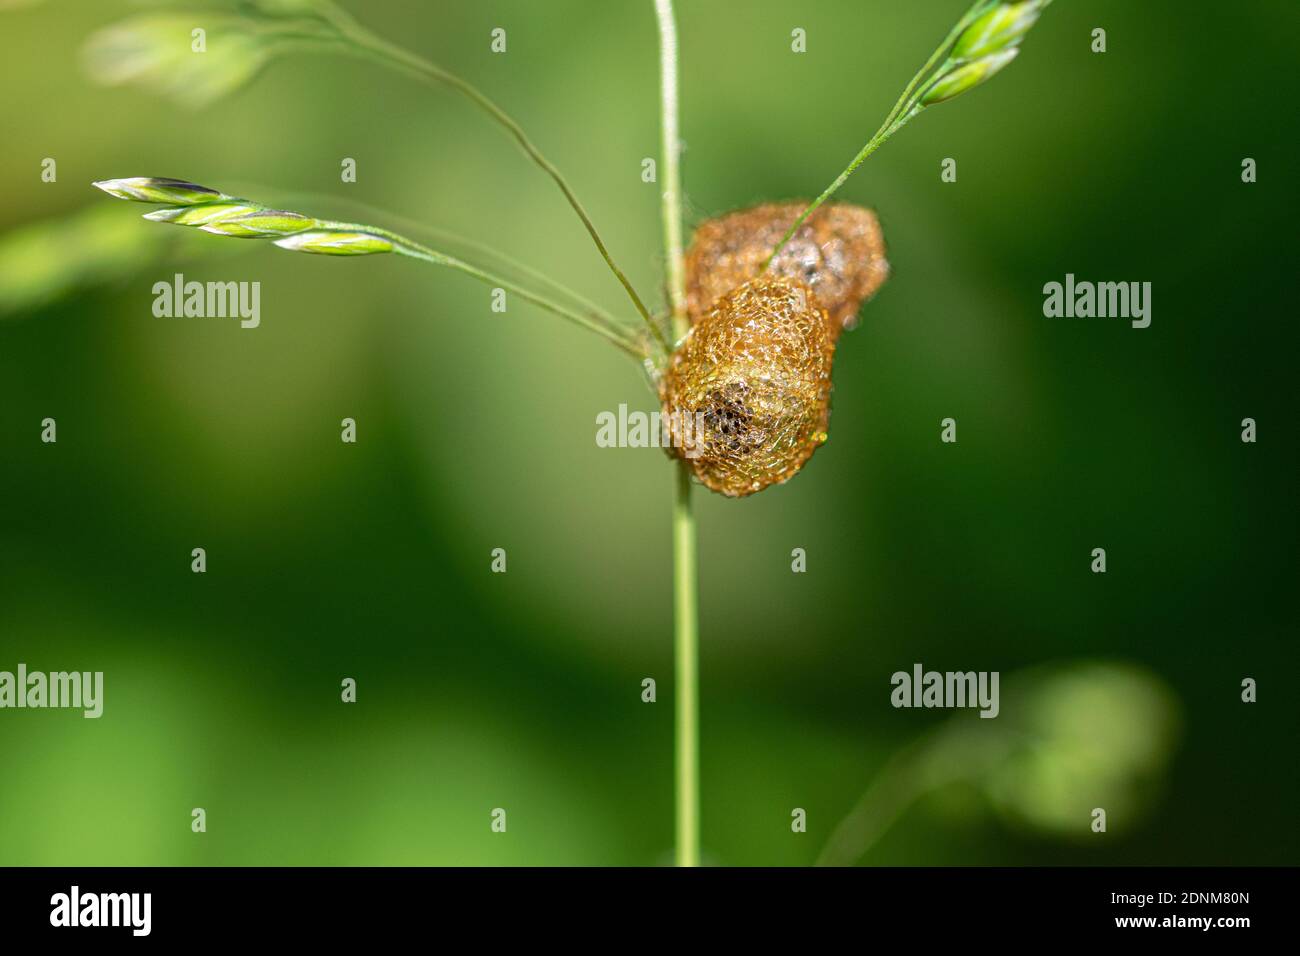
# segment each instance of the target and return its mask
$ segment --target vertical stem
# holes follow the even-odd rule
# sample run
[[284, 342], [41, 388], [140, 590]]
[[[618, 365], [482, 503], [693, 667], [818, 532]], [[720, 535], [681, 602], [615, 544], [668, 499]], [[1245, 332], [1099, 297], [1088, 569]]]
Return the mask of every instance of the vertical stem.
[[677, 63], [677, 40], [671, 0], [656, 0], [656, 11], [659, 23], [661, 52], [661, 174], [663, 178], [662, 213], [668, 276], [668, 288], [673, 321], [672, 326], [675, 340], [679, 340], [687, 331], [682, 230], [680, 170], [680, 137], [678, 115]]
[[675, 747], [676, 753], [676, 861], [678, 866], [699, 866], [699, 778], [697, 553], [695, 527], [691, 504], [691, 472], [683, 461], [676, 469], [676, 494], [673, 511], [675, 667], [676, 707]]
[[[698, 689], [698, 589], [696, 533], [691, 503], [691, 474], [686, 461], [677, 465], [673, 511], [675, 708], [675, 827], [676, 863], [680, 866], [698, 866], [700, 859], [700, 831]], [[674, 344], [687, 334], [682, 233], [677, 68], [677, 36], [671, 0], [654, 0], [660, 37], [662, 154], [660, 173], [663, 183], [662, 208], [667, 274]]]

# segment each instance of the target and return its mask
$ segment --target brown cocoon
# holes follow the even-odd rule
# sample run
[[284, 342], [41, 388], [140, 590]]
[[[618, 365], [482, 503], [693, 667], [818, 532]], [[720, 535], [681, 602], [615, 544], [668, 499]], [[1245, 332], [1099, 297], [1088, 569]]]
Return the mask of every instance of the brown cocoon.
[[[833, 336], [855, 324], [859, 306], [873, 296], [890, 273], [879, 221], [871, 210], [847, 204], [826, 204], [815, 211], [779, 253], [769, 271], [770, 275], [798, 280], [813, 290], [821, 306], [831, 315]], [[688, 311], [692, 322], [698, 321], [722, 296], [759, 275], [766, 259], [808, 204], [801, 201], [764, 204], [701, 223], [686, 258]]]
[[696, 321], [672, 357], [661, 383], [660, 396], [675, 455], [687, 459], [699, 480], [712, 490], [733, 497], [749, 495], [791, 478], [827, 438], [832, 364], [837, 329], [806, 285], [799, 281], [763, 276], [729, 292]]

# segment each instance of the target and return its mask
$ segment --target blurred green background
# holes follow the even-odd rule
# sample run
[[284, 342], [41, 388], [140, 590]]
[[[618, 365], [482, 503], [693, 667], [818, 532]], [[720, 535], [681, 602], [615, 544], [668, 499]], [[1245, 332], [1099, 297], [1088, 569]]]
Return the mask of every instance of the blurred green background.
[[[0, 90], [0, 231], [0, 669], [104, 670], [105, 715], [96, 722], [69, 711], [0, 711], [0, 864], [658, 864], [672, 859], [672, 690], [669, 517], [672, 472], [658, 450], [596, 448], [595, 415], [622, 404], [654, 409], [639, 368], [600, 341], [516, 300], [502, 316], [474, 280], [393, 256], [334, 261], [147, 223], [88, 184], [107, 177], [172, 175], [274, 201], [315, 194], [311, 211], [395, 225], [409, 218], [493, 244], [626, 315], [625, 301], [556, 190], [467, 102], [366, 63], [324, 55], [277, 58], [248, 86], [197, 112], [143, 90], [96, 86], [80, 53], [93, 31], [158, 4], [28, 3], [0, 13], [7, 81]], [[1178, 2], [1058, 2], [1048, 10], [1014, 65], [986, 87], [922, 116], [865, 165], [840, 194], [879, 210], [895, 274], [838, 349], [831, 440], [793, 482], [737, 503], [700, 491], [703, 845], [709, 863], [806, 865], [892, 755], [942, 726], [1002, 734], [1018, 719], [1006, 682], [1000, 720], [890, 707], [890, 673], [911, 669], [1019, 671], [1054, 663], [1108, 658], [1146, 675], [1178, 728], [1157, 756], [1135, 748], [1146, 781], [1103, 836], [1089, 833], [1087, 810], [1110, 799], [1098, 776], [1041, 799], [1039, 818], [1002, 814], [993, 788], [962, 781], [921, 796], [862, 860], [879, 864], [1252, 864], [1297, 862], [1294, 176], [1297, 9], [1288, 1], [1243, 3], [1211, 23]], [[965, 2], [682, 0], [679, 4], [686, 187], [691, 221], [758, 201], [815, 195], [861, 146], [914, 70], [965, 8]], [[367, 25], [472, 80], [515, 115], [570, 179], [643, 296], [663, 301], [658, 192], [640, 179], [642, 157], [658, 156], [656, 36], [650, 2], [577, 0], [402, 3], [348, 4]], [[1043, 318], [1041, 286], [1070, 271], [1082, 279], [1152, 281], [1153, 324]], [[192, 280], [260, 280], [262, 327], [248, 332], [230, 320], [153, 318], [151, 285], [179, 271]], [[1086, 704], [1073, 718], [1105, 724], [1112, 708]], [[1153, 734], [1138, 706], [1123, 739]], [[959, 444], [939, 444], [943, 417], [958, 419]], [[489, 832], [491, 808], [508, 809], [508, 834]], [[339, 703], [341, 678], [357, 678], [358, 703]], [[1244, 676], [1259, 680], [1259, 703], [1239, 702]], [[341, 418], [358, 420], [358, 444], [339, 442]], [[1108, 574], [1089, 573], [1092, 548], [1107, 548]], [[190, 573], [191, 548], [207, 548], [208, 573]], [[508, 54], [489, 52], [492, 28], [508, 30]], [[1258, 160], [1259, 183], [1240, 182], [1242, 157]], [[39, 442], [44, 417], [58, 419], [58, 444]], [[1258, 444], [1238, 440], [1245, 416], [1259, 421]], [[340, 183], [341, 158], [357, 159], [358, 182]], [[942, 158], [958, 159], [958, 182], [940, 183]], [[791, 833], [791, 808], [807, 809], [808, 833]], [[508, 574], [488, 573], [496, 547], [508, 551]], [[209, 832], [190, 833], [190, 808], [202, 806]], [[1095, 26], [1108, 30], [1108, 53], [1089, 52]], [[792, 28], [807, 30], [808, 53], [790, 53]], [[641, 703], [642, 678], [658, 680], [658, 703]], [[42, 158], [58, 160], [58, 182], [40, 182]], [[794, 547], [807, 549], [808, 573], [790, 573]], [[90, 233], [65, 224], [92, 208]]]

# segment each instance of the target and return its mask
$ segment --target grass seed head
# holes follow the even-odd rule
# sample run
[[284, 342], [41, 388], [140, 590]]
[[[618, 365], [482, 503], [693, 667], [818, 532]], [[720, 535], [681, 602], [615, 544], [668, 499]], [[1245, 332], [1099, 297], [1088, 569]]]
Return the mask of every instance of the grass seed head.
[[360, 232], [309, 230], [277, 240], [274, 245], [294, 251], [339, 256], [365, 255], [392, 252], [395, 244], [379, 236]]
[[[191, 13], [146, 13], [103, 28], [88, 40], [83, 51], [85, 66], [92, 79], [107, 86], [130, 85], [161, 94], [188, 108], [205, 106], [245, 85], [286, 42], [293, 23], [287, 20], [284, 26], [261, 24], [252, 19], [206, 11], [201, 16]], [[192, 30], [200, 27], [207, 31], [207, 48], [202, 54], [192, 52]]]
[[400, 237], [386, 238], [346, 224], [319, 220], [295, 212], [268, 208], [256, 203], [228, 196], [218, 191], [181, 180], [153, 178], [137, 178], [95, 182], [95, 186], [115, 197], [137, 201], [172, 203], [168, 208], [156, 210], [143, 216], [151, 221], [190, 226], [220, 236], [257, 239], [272, 238], [278, 246], [294, 251], [341, 256], [351, 256], [403, 251], [399, 246]]
[[182, 180], [159, 177], [136, 177], [131, 178], [96, 181], [92, 185], [117, 198], [139, 202], [186, 206], [196, 204], [230, 200], [234, 198], [213, 189]]
[[1034, 0], [1023, 0], [1023, 2], [999, 4], [974, 21], [958, 38], [951, 53], [951, 59], [964, 62], [977, 60], [1017, 44], [1034, 24], [1040, 15], [1044, 5]]
[[920, 106], [924, 107], [934, 105], [954, 98], [985, 82], [1008, 65], [1019, 52], [1019, 47], [1013, 46], [990, 55], [958, 66], [938, 77], [929, 87], [920, 99]]
[[239, 202], [214, 202], [187, 206], [178, 206], [161, 209], [144, 214], [143, 218], [147, 220], [194, 227], [201, 226], [216, 220], [238, 216], [257, 211], [262, 208], [254, 204]]
[[218, 218], [200, 226], [203, 231], [218, 235], [240, 238], [257, 238], [282, 237], [318, 226], [317, 221], [297, 213], [281, 210], [259, 209], [239, 215]]

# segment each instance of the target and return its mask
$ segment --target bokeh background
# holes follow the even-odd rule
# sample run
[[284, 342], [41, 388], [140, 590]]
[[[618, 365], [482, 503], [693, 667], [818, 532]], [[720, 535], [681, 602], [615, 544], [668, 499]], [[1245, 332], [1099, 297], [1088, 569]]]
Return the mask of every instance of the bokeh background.
[[[597, 412], [655, 406], [639, 369], [605, 344], [516, 300], [502, 316], [474, 280], [392, 256], [334, 261], [147, 223], [88, 184], [110, 176], [169, 175], [389, 226], [412, 220], [476, 239], [545, 270], [624, 316], [626, 304], [556, 190], [466, 101], [360, 61], [321, 55], [276, 58], [247, 86], [199, 111], [147, 90], [96, 85], [83, 67], [83, 44], [100, 27], [160, 6], [112, 1], [0, 4], [6, 81], [0, 88], [0, 669], [104, 670], [106, 712], [0, 711], [0, 864], [660, 864], [672, 858], [672, 709], [669, 518], [672, 472], [659, 451], [595, 447]], [[831, 441], [793, 482], [738, 503], [700, 492], [703, 842], [710, 863], [806, 865], [872, 781], [918, 747], [961, 763], [959, 741], [1021, 732], [1012, 676], [1069, 710], [1034, 771], [1013, 763], [920, 793], [861, 860], [873, 864], [1296, 864], [1295, 176], [1296, 6], [1286, 0], [1244, 3], [1211, 22], [1178, 2], [1058, 2], [1044, 15], [1014, 66], [986, 87], [919, 118], [862, 168], [840, 195], [880, 211], [895, 274], [838, 349]], [[858, 149], [965, 2], [680, 2], [686, 188], [692, 221], [755, 202], [814, 195]], [[572, 181], [638, 289], [663, 302], [658, 187], [641, 182], [641, 158], [658, 156], [656, 35], [650, 2], [375, 2], [348, 4], [367, 25], [472, 80], [516, 115]], [[1002, 671], [1003, 718], [891, 708], [889, 675], [920, 661], [929, 669]], [[189, 278], [262, 282], [262, 324], [153, 318], [151, 285], [179, 270]], [[1153, 324], [1043, 318], [1041, 286], [1070, 271], [1082, 279], [1152, 281]], [[1043, 670], [1112, 683], [1061, 697]], [[1112, 806], [1107, 835], [1089, 832], [1089, 808]], [[959, 443], [939, 444], [939, 420], [958, 419]], [[489, 832], [491, 808], [508, 809], [508, 834]], [[358, 444], [339, 442], [341, 418], [358, 420]], [[358, 703], [339, 703], [341, 678], [358, 680]], [[208, 833], [190, 833], [190, 808], [207, 809]], [[508, 30], [508, 54], [488, 51], [492, 28]], [[190, 573], [191, 548], [207, 548], [208, 573]], [[1107, 548], [1108, 573], [1089, 573], [1092, 548]], [[44, 417], [58, 419], [58, 444], [39, 442]], [[1238, 440], [1245, 416], [1259, 421], [1258, 444]], [[942, 158], [958, 159], [958, 183], [940, 183]], [[1259, 680], [1259, 703], [1239, 701], [1245, 676]], [[341, 158], [357, 159], [358, 182], [340, 183]], [[1259, 182], [1241, 183], [1242, 157], [1258, 160]], [[508, 574], [488, 572], [496, 547], [508, 550]], [[1095, 26], [1108, 30], [1108, 53], [1089, 52]], [[807, 30], [808, 53], [790, 53], [792, 28]], [[40, 182], [42, 158], [58, 160], [57, 183]], [[794, 547], [807, 549], [808, 573], [790, 573]], [[808, 833], [791, 833], [793, 807], [808, 811]], [[658, 680], [658, 702], [640, 701], [642, 678]]]

